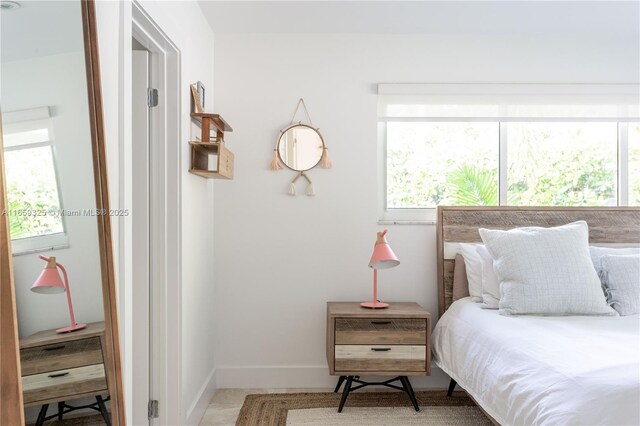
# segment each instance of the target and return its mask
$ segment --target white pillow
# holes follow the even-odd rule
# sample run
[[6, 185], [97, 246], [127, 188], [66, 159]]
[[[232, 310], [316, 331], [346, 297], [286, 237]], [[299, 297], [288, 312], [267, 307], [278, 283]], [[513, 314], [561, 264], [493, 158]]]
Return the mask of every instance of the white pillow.
[[478, 244], [468, 243], [460, 243], [460, 253], [464, 258], [467, 277], [469, 288], [469, 294], [475, 302], [480, 302], [482, 299], [482, 260], [476, 250]]
[[590, 246], [589, 248], [592, 261], [594, 266], [599, 275], [602, 270], [602, 257], [606, 255], [640, 255], [640, 247], [617, 248], [615, 247], [606, 247]]
[[489, 309], [499, 309], [500, 293], [500, 281], [494, 270], [494, 261], [491, 255], [485, 245], [479, 245], [475, 248], [482, 260], [482, 308]]
[[640, 255], [606, 255], [601, 258], [602, 266], [602, 280], [606, 289], [607, 302], [622, 316], [640, 314]]
[[478, 230], [494, 261], [494, 269], [501, 282], [501, 297], [499, 305], [499, 312], [504, 315], [536, 314], [549, 315], [617, 315], [617, 312], [608, 306], [589, 253], [588, 238], [588, 227], [584, 220], [561, 226], [550, 228], [532, 227], [511, 229], [507, 231], [483, 229]]

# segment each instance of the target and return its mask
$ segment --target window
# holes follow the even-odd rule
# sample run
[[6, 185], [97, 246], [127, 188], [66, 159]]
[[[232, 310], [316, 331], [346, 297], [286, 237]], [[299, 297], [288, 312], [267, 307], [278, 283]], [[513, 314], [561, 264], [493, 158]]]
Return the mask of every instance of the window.
[[498, 200], [498, 123], [483, 123], [463, 122], [459, 123], [431, 122], [389, 122], [387, 126], [387, 207], [392, 208], [432, 208], [440, 204], [485, 205], [495, 205]]
[[68, 243], [61, 214], [61, 204], [57, 181], [54, 157], [53, 134], [47, 107], [3, 114], [3, 135], [8, 208], [10, 232], [14, 254], [18, 254], [64, 246]]
[[617, 206], [617, 123], [549, 122], [515, 122], [507, 124], [507, 205], [550, 206], [556, 205], [573, 206]]
[[383, 153], [381, 167], [383, 171], [381, 202], [381, 220], [434, 220], [436, 205], [593, 206], [640, 205], [640, 125], [638, 121], [638, 86], [617, 86], [515, 85], [379, 85], [379, 135]]

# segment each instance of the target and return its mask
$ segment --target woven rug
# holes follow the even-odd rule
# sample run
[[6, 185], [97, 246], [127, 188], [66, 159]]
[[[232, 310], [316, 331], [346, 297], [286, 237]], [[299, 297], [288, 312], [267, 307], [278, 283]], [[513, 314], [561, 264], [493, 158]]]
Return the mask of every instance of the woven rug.
[[[99, 415], [92, 415], [77, 417], [69, 417], [65, 418], [61, 421], [54, 419], [49, 420], [44, 422], [44, 426], [102, 426], [106, 424], [102, 416], [98, 414]], [[29, 423], [30, 426], [34, 425], [34, 423]]]
[[492, 423], [464, 392], [455, 392], [452, 397], [447, 397], [445, 391], [419, 391], [415, 393], [422, 411], [416, 413], [406, 394], [401, 392], [355, 392], [350, 394], [342, 413], [336, 413], [341, 395], [337, 393], [292, 393], [270, 394], [253, 394], [246, 397], [235, 426], [248, 426], [347, 425], [353, 426], [362, 425], [466, 425], [491, 425]]

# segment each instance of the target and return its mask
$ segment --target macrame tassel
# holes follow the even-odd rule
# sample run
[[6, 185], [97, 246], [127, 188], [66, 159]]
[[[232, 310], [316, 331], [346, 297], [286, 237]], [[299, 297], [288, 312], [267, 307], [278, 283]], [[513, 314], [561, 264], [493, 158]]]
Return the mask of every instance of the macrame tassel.
[[324, 148], [323, 156], [321, 162], [321, 167], [327, 169], [331, 168], [332, 167], [332, 163], [330, 158], [328, 148]]
[[306, 191], [306, 195], [309, 196], [315, 196], [315, 192], [314, 188], [313, 183], [309, 183], [307, 186]]
[[272, 160], [270, 164], [270, 169], [273, 170], [279, 170], [283, 168], [283, 166], [276, 149], [274, 149], [273, 152], [273, 156]]
[[294, 182], [291, 182], [289, 185], [288, 193], [290, 196], [294, 196], [296, 195], [296, 191], [295, 187]]

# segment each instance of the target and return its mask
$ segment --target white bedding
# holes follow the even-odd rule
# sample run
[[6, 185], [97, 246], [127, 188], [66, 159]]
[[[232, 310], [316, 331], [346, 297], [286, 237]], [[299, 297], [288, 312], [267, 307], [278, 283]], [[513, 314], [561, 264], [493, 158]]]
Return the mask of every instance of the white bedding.
[[610, 317], [577, 316], [559, 317], [523, 316], [500, 316], [497, 311], [483, 309], [467, 297], [453, 303], [436, 325], [433, 335], [434, 362], [470, 394], [486, 412], [503, 425], [640, 425], [640, 316]]

